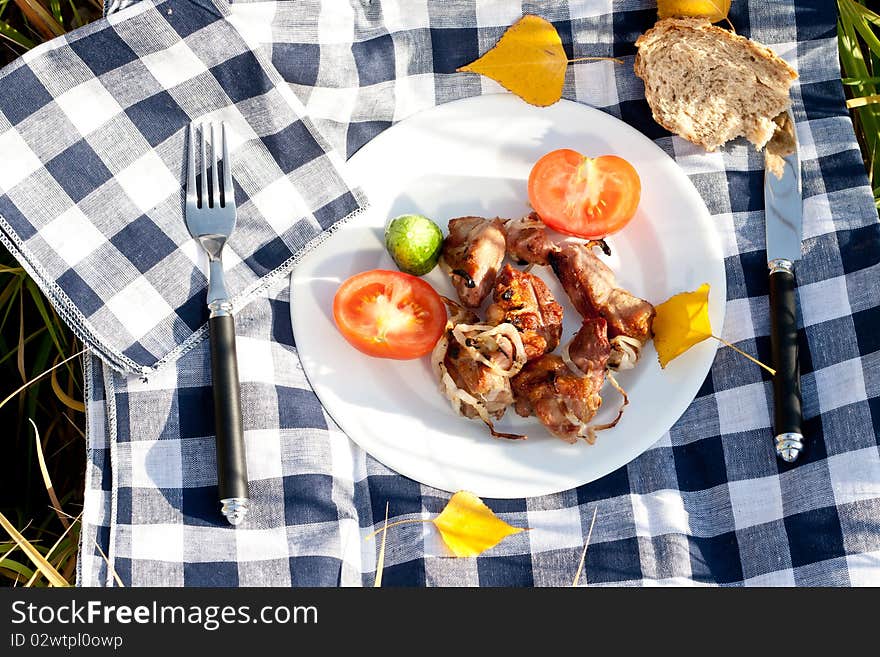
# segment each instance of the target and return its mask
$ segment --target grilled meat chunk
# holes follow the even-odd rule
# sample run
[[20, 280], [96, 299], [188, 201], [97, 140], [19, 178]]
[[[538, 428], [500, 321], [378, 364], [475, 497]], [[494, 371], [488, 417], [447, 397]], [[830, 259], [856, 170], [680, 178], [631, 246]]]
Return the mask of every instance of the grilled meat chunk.
[[515, 410], [521, 416], [535, 415], [548, 430], [568, 443], [575, 443], [579, 438], [589, 436], [587, 425], [597, 412], [602, 402], [599, 392], [602, 384], [597, 377], [580, 377], [572, 373], [561, 357], [554, 354], [546, 354], [527, 363], [523, 370], [512, 379], [512, 386], [516, 401]]
[[544, 225], [536, 213], [532, 213], [522, 218], [507, 221], [505, 225], [507, 240], [507, 255], [514, 261], [521, 265], [530, 264], [544, 266], [548, 264], [548, 257], [551, 252], [558, 250], [558, 246], [551, 240], [547, 233]]
[[607, 324], [605, 319], [598, 317], [584, 320], [581, 328], [568, 346], [568, 355], [573, 364], [586, 376], [595, 378], [600, 389], [604, 381], [605, 373], [611, 353], [611, 345], [607, 336]]
[[508, 263], [501, 271], [496, 281], [493, 297], [494, 302], [487, 310], [487, 322], [494, 325], [506, 322], [512, 324], [520, 331], [527, 357], [531, 360], [555, 349], [560, 340], [562, 329], [563, 307], [557, 303], [544, 282], [538, 277], [532, 274], [515, 270]]
[[593, 253], [590, 245], [564, 244], [557, 252], [551, 252], [548, 257], [550, 263], [576, 309], [586, 318], [603, 317], [607, 322], [608, 337], [626, 336], [644, 343], [652, 336], [651, 326], [655, 311], [651, 304], [618, 287], [613, 271]]
[[470, 310], [444, 297], [450, 313], [447, 329], [431, 353], [432, 367], [438, 379], [441, 392], [450, 402], [455, 413], [471, 419], [481, 419], [495, 438], [522, 439], [525, 435], [497, 432], [492, 421], [501, 417], [514, 400], [511, 385], [511, 378], [520, 371], [526, 361], [525, 347], [519, 332], [511, 323], [502, 323], [496, 326], [480, 323], [478, 317]]
[[[474, 359], [471, 354], [456, 341], [450, 329], [447, 333], [448, 346], [442, 362], [457, 387], [473, 397], [484, 407], [489, 415], [497, 419], [503, 415], [506, 409], [513, 401], [510, 379], [493, 371], [490, 367]], [[508, 365], [509, 357], [499, 349], [490, 355], [490, 359], [502, 366]], [[481, 417], [474, 405], [462, 404], [461, 413], [466, 417], [473, 419]]]
[[[619, 356], [620, 345], [607, 338], [607, 322], [602, 318], [592, 318], [584, 320], [581, 328], [570, 343], [565, 347], [564, 358], [571, 369], [582, 372], [585, 377], [592, 380], [597, 389], [601, 389], [606, 379], [622, 398], [617, 415], [612, 421], [601, 424], [593, 424], [586, 427], [584, 437], [590, 444], [595, 441], [597, 432], [613, 428], [618, 424], [629, 401], [627, 394], [616, 380], [611, 370], [620, 365], [619, 361], [615, 364], [615, 358]], [[632, 360], [638, 359], [636, 353]]]
[[473, 308], [478, 307], [491, 291], [505, 254], [506, 244], [503, 222], [499, 218], [491, 219], [476, 217], [459, 217], [449, 221], [448, 234], [444, 241], [442, 252], [443, 262], [461, 301], [465, 306]]

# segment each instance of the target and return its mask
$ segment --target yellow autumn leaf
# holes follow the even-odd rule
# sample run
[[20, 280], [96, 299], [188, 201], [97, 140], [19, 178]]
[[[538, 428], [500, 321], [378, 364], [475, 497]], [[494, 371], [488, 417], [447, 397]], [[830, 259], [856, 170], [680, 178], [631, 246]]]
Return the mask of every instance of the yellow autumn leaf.
[[709, 283], [705, 283], [696, 290], [675, 295], [663, 303], [655, 307], [656, 314], [652, 326], [654, 335], [653, 339], [661, 367], [665, 368], [668, 363], [695, 345], [711, 337], [764, 369], [774, 376], [776, 371], [724, 339], [713, 334], [709, 316], [708, 299], [710, 288]]
[[559, 34], [551, 23], [535, 15], [526, 15], [509, 28], [494, 47], [477, 60], [456, 70], [477, 73], [494, 80], [527, 102], [537, 106], [548, 106], [558, 101], [562, 95], [565, 72], [568, 62]]
[[663, 369], [672, 360], [700, 342], [713, 336], [708, 311], [709, 284], [705, 283], [696, 290], [677, 294], [655, 308], [656, 312], [653, 322], [654, 342], [660, 364]]
[[514, 527], [498, 518], [489, 507], [484, 504], [480, 498], [466, 491], [460, 491], [455, 493], [443, 511], [432, 521], [439, 531], [444, 542], [456, 557], [473, 557], [494, 546], [507, 536], [524, 531], [523, 528]]
[[658, 12], [659, 18], [680, 17], [705, 17], [714, 23], [725, 19], [729, 12], [732, 0], [658, 0]]

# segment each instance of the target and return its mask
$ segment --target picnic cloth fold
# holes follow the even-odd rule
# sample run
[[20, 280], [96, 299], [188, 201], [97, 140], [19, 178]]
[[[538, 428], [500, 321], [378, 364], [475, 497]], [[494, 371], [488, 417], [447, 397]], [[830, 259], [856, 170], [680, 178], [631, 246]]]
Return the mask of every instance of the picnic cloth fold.
[[[452, 559], [428, 524], [402, 525], [388, 538], [383, 585], [570, 585], [595, 511], [597, 516], [584, 571], [589, 584], [852, 585], [880, 583], [880, 454], [877, 449], [880, 426], [880, 228], [840, 84], [833, 3], [735, 2], [730, 17], [738, 32], [769, 44], [801, 73], [792, 91], [804, 176], [804, 259], [798, 263], [800, 344], [807, 450], [795, 465], [781, 464], [772, 452], [771, 382], [762, 371], [723, 346], [693, 404], [657, 444], [626, 466], [591, 484], [543, 498], [486, 501], [507, 522], [531, 528], [474, 559]], [[386, 502], [392, 519], [428, 518], [440, 511], [450, 495], [393, 473], [354, 445], [326, 415], [303, 375], [290, 324], [288, 285], [280, 279], [261, 289], [236, 315], [253, 513], [237, 530], [218, 522], [212, 424], [204, 409], [210, 402], [209, 356], [203, 341], [147, 377], [129, 375], [93, 355], [86, 358], [88, 464], [78, 583], [86, 585], [360, 585], [374, 580], [376, 545], [362, 539], [383, 522]], [[602, 108], [643, 131], [675, 159], [702, 194], [722, 238], [728, 282], [727, 314], [721, 337], [767, 361], [769, 357], [761, 156], [741, 140], [710, 154], [662, 130], [651, 118], [641, 83], [632, 75], [633, 41], [657, 18], [654, 2], [597, 0], [537, 3], [504, 0], [233, 3], [226, 19], [282, 76], [326, 141], [348, 157], [383, 129], [421, 109], [459, 98], [502, 91], [492, 81], [453, 71], [482, 53], [523, 13], [537, 13], [555, 22], [569, 56], [617, 56], [626, 62], [573, 63], [566, 72], [565, 97]], [[143, 9], [136, 4], [109, 17], [119, 22]]]
[[261, 288], [286, 275], [299, 257], [328, 234], [336, 223], [362, 208], [361, 195], [346, 183], [341, 172], [342, 161], [312, 125], [305, 110], [260, 49], [252, 49], [227, 19], [229, 5], [218, 0], [169, 1], [144, 2], [37, 48], [0, 72], [0, 131], [0, 239], [20, 261], [87, 348], [121, 371], [144, 374], [180, 356], [206, 334], [207, 257], [185, 227], [183, 176], [187, 127], [190, 122], [224, 121], [229, 134], [239, 220], [224, 253], [228, 289], [237, 308], [246, 305]]

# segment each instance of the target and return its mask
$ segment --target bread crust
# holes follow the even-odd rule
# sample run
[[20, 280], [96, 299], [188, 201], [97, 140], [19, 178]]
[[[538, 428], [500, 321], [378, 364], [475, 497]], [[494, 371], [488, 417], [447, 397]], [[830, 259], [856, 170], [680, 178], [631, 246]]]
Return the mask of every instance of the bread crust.
[[667, 18], [659, 21], [636, 40], [637, 53], [634, 65], [635, 74], [645, 82], [645, 94], [655, 120], [664, 128], [712, 151], [733, 138], [744, 136], [760, 150], [772, 137], [775, 126], [773, 118], [790, 107], [789, 90], [798, 73], [768, 47], [714, 25], [704, 18]]

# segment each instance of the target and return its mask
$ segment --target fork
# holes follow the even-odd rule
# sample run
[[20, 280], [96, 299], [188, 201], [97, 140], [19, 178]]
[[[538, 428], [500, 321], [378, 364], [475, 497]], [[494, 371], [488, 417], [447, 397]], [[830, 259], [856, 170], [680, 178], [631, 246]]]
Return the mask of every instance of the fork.
[[210, 124], [210, 141], [211, 163], [209, 186], [204, 123], [200, 129], [200, 190], [196, 184], [196, 131], [192, 123], [189, 128], [185, 217], [187, 227], [192, 236], [199, 241], [209, 258], [209, 278], [207, 298], [209, 321], [219, 499], [222, 513], [233, 526], [239, 525], [247, 513], [249, 505], [248, 484], [236, 354], [235, 331], [231, 302], [226, 289], [221, 252], [235, 227], [236, 208], [225, 124], [221, 123], [222, 165], [222, 185], [218, 173], [217, 141], [214, 124]]

